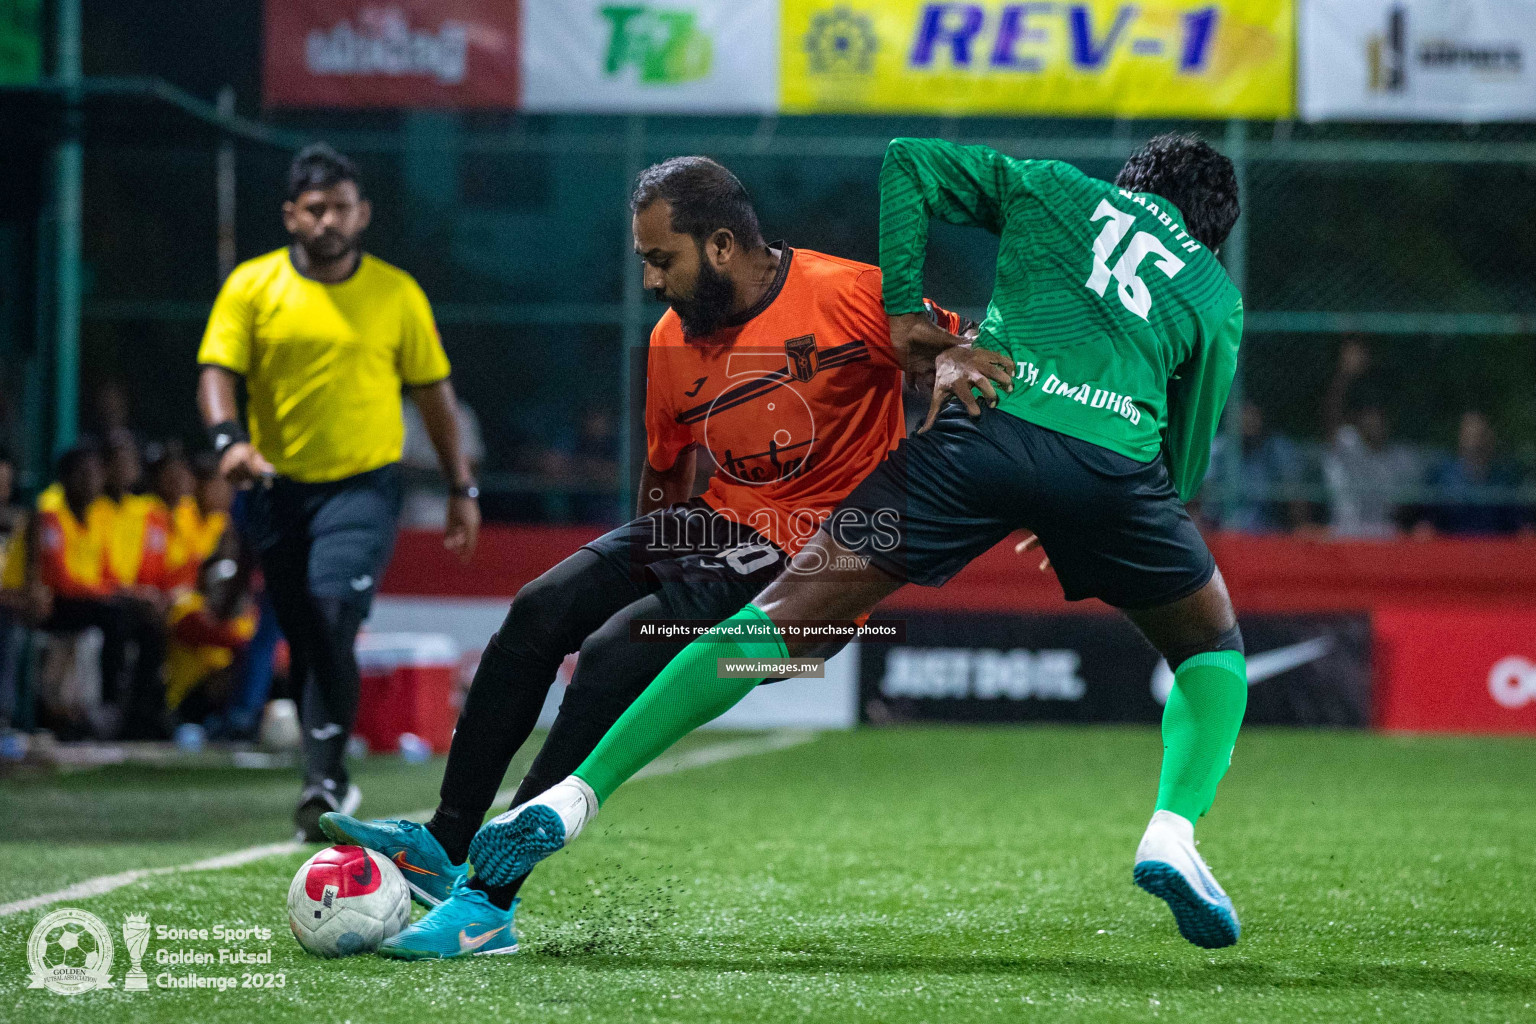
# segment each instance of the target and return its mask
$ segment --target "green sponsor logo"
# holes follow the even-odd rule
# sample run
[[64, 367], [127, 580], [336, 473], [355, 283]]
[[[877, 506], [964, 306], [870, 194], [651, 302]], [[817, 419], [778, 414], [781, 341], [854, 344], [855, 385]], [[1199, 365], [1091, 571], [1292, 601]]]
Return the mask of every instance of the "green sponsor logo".
[[37, 81], [41, 74], [42, 64], [41, 26], [42, 22], [42, 0], [5, 0], [0, 6], [0, 84], [27, 84]]
[[659, 8], [638, 4], [606, 6], [600, 12], [608, 22], [610, 34], [604, 69], [607, 76], [617, 76], [627, 67], [636, 68], [640, 82], [646, 84], [674, 84], [702, 79], [709, 73], [712, 62], [712, 41], [696, 24], [696, 14], [691, 11]]

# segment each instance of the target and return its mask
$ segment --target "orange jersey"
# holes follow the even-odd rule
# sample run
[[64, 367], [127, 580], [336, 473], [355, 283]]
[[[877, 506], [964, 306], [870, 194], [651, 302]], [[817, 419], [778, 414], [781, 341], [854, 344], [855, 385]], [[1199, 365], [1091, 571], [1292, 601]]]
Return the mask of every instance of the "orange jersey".
[[194, 499], [188, 497], [182, 499], [170, 512], [161, 583], [162, 588], [168, 590], [195, 586], [202, 564], [217, 548], [229, 524], [229, 517], [227, 513], [217, 511], [204, 515]]
[[111, 510], [111, 533], [107, 551], [108, 580], [120, 587], [139, 585], [160, 586], [163, 578], [165, 553], [169, 529], [169, 514], [163, 501], [152, 495], [128, 494], [115, 503], [108, 499], [102, 499]]
[[56, 484], [39, 494], [37, 506], [38, 580], [59, 594], [71, 597], [106, 597], [114, 590], [107, 575], [107, 553], [113, 527], [109, 508], [99, 499], [88, 508], [83, 522], [75, 516], [64, 499], [62, 488]]
[[[687, 448], [697, 444], [709, 450], [718, 468], [703, 497], [712, 508], [757, 530], [792, 557], [810, 538], [822, 520], [893, 449], [904, 433], [901, 397], [902, 366], [891, 344], [878, 267], [783, 245], [777, 277], [762, 301], [735, 323], [704, 339], [686, 343], [678, 316], [670, 308], [652, 331], [648, 357], [646, 418], [649, 463], [655, 470], [668, 471]], [[940, 325], [955, 333], [961, 325], [955, 314], [937, 310]]]

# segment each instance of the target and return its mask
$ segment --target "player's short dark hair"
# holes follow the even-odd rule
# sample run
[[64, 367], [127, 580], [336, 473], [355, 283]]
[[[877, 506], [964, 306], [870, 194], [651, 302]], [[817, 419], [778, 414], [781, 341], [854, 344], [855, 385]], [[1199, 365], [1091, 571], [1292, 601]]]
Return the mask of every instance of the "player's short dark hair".
[[1233, 162], [1202, 139], [1190, 134], [1167, 133], [1154, 137], [1131, 155], [1115, 179], [1116, 186], [1133, 191], [1154, 193], [1172, 202], [1183, 217], [1186, 227], [1196, 240], [1213, 250], [1224, 242], [1239, 215], [1238, 189]]
[[360, 185], [357, 165], [353, 161], [324, 142], [318, 142], [305, 147], [294, 158], [289, 168], [287, 199], [294, 202], [304, 192], [317, 189], [328, 189], [344, 181], [350, 181]]
[[681, 156], [648, 167], [638, 175], [631, 197], [631, 213], [638, 213], [661, 199], [671, 205], [671, 226], [674, 231], [690, 235], [700, 243], [721, 228], [731, 231], [738, 243], [748, 246], [759, 246], [763, 242], [757, 216], [748, 192], [737, 177], [721, 164], [705, 156]]

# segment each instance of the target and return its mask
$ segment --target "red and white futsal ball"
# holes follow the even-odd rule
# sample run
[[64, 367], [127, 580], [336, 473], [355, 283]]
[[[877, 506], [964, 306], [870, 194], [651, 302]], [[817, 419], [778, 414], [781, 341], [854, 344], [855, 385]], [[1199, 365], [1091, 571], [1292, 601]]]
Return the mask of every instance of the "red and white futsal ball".
[[328, 958], [374, 952], [386, 938], [398, 933], [409, 922], [411, 901], [408, 888], [398, 868], [381, 854], [356, 846], [335, 846], [318, 852], [301, 866], [289, 887], [288, 904], [290, 926], [299, 943], [312, 954]]

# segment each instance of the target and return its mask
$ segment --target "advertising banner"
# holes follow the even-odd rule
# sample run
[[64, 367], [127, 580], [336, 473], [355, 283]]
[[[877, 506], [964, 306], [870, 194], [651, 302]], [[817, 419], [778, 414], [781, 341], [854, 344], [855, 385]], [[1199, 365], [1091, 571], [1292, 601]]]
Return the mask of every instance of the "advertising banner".
[[887, 112], [1093, 116], [1287, 117], [1293, 112], [1293, 9], [1291, 0], [1149, 0], [1139, 3], [1098, 0], [1075, 2], [930, 2], [926, 0], [783, 0], [782, 92], [784, 112]]
[[[905, 639], [901, 644], [864, 643], [860, 655], [860, 700], [862, 720], [874, 723], [917, 721], [1020, 722], [1026, 721], [1158, 723], [1173, 682], [1173, 674], [1126, 618], [1107, 615], [980, 614], [907, 614]], [[1240, 616], [1247, 651], [1250, 691], [1245, 723], [1363, 727], [1370, 722], [1371, 646], [1370, 621], [1362, 614]]]
[[1536, 118], [1536, 0], [1303, 0], [1300, 21], [1300, 111], [1304, 119], [1487, 121]]
[[0, 6], [0, 84], [31, 84], [40, 77], [42, 64], [41, 26], [42, 20], [42, 0], [11, 0]]
[[524, 109], [536, 112], [678, 112], [749, 113], [771, 112], [778, 106], [778, 0], [639, 0], [625, 4], [602, 0], [523, 0]]
[[518, 3], [481, 0], [266, 0], [263, 93], [267, 106], [316, 107], [516, 107], [519, 102]]
[[1377, 695], [1377, 723], [1383, 728], [1409, 731], [1536, 734], [1536, 611], [1492, 608], [1382, 608], [1374, 616], [1379, 661]]

